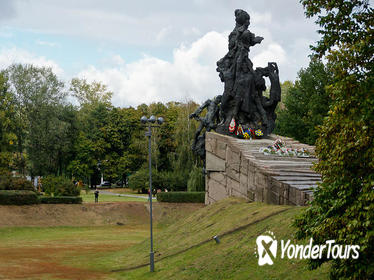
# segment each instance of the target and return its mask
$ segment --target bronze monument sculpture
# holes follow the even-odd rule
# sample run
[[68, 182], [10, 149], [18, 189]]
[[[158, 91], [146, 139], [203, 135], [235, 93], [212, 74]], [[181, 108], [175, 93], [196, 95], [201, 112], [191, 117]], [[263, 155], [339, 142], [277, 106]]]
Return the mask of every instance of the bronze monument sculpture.
[[[195, 136], [194, 142], [192, 147], [195, 153], [201, 156], [205, 153], [204, 145], [200, 142], [204, 140], [204, 136], [199, 136], [204, 126], [208, 132], [213, 128], [216, 132], [241, 138], [256, 138], [265, 137], [271, 133], [274, 129], [276, 116], [275, 109], [278, 103], [281, 99], [281, 91], [278, 66], [275, 62], [269, 62], [265, 68], [259, 67], [253, 70], [253, 62], [248, 58], [250, 48], [262, 42], [263, 37], [256, 36], [248, 30], [250, 23], [250, 16], [246, 11], [238, 9], [234, 11], [236, 24], [229, 36], [228, 51], [226, 55], [217, 62], [217, 71], [221, 80], [224, 84], [224, 89], [223, 94], [214, 100], [208, 100], [194, 113], [190, 115], [190, 118], [195, 118], [201, 122]], [[270, 80], [270, 89], [268, 97], [263, 95], [266, 89], [265, 77]], [[206, 106], [208, 111], [205, 118], [197, 117]]]

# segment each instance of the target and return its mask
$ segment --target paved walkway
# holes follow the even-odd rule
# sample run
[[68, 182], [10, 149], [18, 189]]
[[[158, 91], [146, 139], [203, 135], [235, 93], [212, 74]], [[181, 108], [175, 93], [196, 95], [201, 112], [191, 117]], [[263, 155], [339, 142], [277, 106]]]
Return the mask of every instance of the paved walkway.
[[[126, 197], [138, 198], [142, 198], [146, 200], [148, 199], [148, 196], [133, 195], [129, 194], [124, 194], [109, 192], [111, 191], [101, 190], [99, 188], [99, 192], [102, 194], [117, 196]], [[156, 197], [152, 197], [152, 199], [156, 199]]]

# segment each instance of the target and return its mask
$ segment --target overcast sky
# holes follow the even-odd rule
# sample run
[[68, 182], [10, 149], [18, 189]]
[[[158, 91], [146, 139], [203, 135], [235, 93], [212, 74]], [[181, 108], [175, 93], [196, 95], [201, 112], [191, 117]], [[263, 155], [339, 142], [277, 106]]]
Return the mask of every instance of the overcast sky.
[[223, 86], [216, 71], [216, 62], [227, 53], [228, 35], [235, 26], [234, 10], [239, 8], [247, 11], [251, 17], [250, 31], [265, 38], [261, 44], [252, 47], [249, 55], [255, 66], [266, 66], [270, 60], [278, 63], [281, 81], [295, 80], [298, 70], [308, 65], [309, 46], [318, 40], [317, 27], [312, 19], [305, 19], [302, 6], [298, 0], [236, 0], [192, 0], [188, 1], [162, 0], [147, 1], [143, 0], [60, 0], [0, 0], [0, 70], [14, 63], [30, 63], [40, 66], [50, 66], [61, 79], [68, 81], [73, 77], [85, 78], [90, 81], [94, 80], [106, 83], [114, 93], [112, 101], [115, 106], [127, 107], [157, 101], [185, 101], [191, 99], [201, 102], [223, 92]]

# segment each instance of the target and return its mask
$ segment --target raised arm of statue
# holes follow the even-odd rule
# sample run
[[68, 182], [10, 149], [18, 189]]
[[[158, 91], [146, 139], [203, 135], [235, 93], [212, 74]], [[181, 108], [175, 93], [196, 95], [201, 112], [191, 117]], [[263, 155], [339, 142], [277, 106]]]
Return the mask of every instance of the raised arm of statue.
[[211, 101], [211, 99], [210, 101], [209, 99], [205, 101], [194, 113], [190, 114], [189, 118], [191, 119], [192, 118], [198, 118], [198, 117], [204, 109], [204, 108], [208, 107]]
[[254, 44], [260, 44], [264, 38], [259, 36], [256, 36], [253, 41]]

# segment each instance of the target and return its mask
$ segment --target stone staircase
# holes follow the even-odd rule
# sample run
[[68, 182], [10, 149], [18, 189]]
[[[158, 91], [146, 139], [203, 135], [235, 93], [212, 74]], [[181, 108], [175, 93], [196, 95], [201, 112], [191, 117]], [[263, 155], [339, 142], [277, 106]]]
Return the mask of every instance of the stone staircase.
[[321, 176], [310, 168], [317, 159], [313, 157], [308, 158], [292, 157], [273, 155], [265, 155], [259, 152], [260, 148], [272, 145], [276, 138], [281, 138], [285, 143], [287, 148], [291, 148], [295, 149], [304, 148], [314, 154], [314, 147], [299, 143], [291, 138], [289, 138], [272, 135], [267, 139], [247, 140], [243, 140], [219, 134], [212, 132], [206, 133], [206, 168], [207, 172], [206, 181], [206, 205], [229, 196], [237, 196], [246, 198], [253, 201], [260, 201], [273, 204], [305, 205], [313, 199], [313, 189], [317, 187], [317, 183], [321, 181]]

